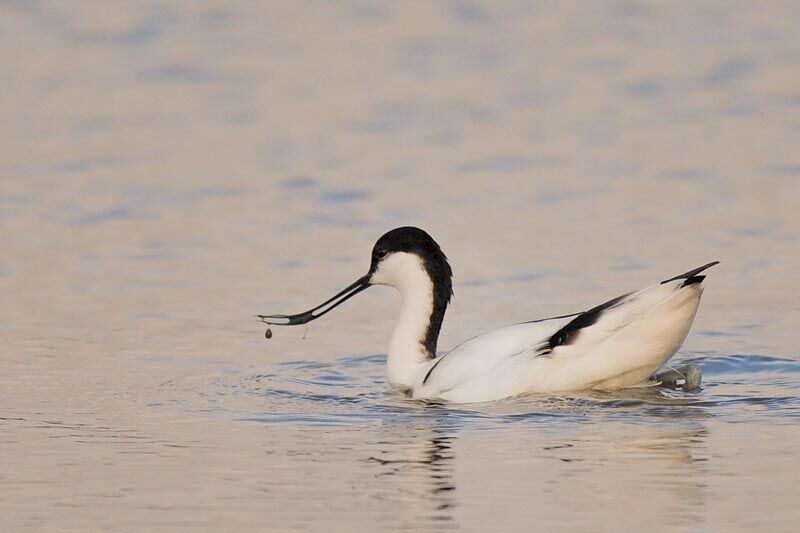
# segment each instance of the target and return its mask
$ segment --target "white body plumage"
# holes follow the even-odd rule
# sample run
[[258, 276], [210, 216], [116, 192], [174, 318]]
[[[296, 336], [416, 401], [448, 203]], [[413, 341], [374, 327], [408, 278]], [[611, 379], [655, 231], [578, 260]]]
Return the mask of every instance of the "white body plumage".
[[[699, 305], [702, 288], [698, 283], [681, 287], [682, 281], [677, 280], [666, 284], [653, 286], [629, 295], [615, 306], [601, 313], [597, 322], [578, 331], [574, 343], [557, 346], [545, 354], [541, 347], [560, 329], [576, 317], [550, 319], [513, 325], [488, 332], [463, 343], [449, 352], [419, 366], [416, 374], [410, 381], [390, 380], [400, 386], [408, 387], [415, 398], [440, 398], [455, 402], [473, 402], [488, 401], [526, 393], [548, 393], [592, 389], [616, 389], [636, 386], [648, 380], [680, 347], [689, 331]], [[398, 367], [407, 354], [389, 349], [389, 368]], [[415, 366], [412, 361], [405, 360], [408, 366]]]

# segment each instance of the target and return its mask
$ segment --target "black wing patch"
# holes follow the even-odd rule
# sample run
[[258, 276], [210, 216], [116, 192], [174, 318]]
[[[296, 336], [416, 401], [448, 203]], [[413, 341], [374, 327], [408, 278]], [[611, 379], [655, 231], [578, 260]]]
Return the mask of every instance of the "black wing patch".
[[557, 346], [573, 344], [581, 330], [596, 323], [604, 312], [617, 306], [629, 297], [631, 292], [608, 301], [585, 312], [581, 313], [568, 323], [556, 332], [539, 348], [538, 353], [544, 355], [551, 353]]

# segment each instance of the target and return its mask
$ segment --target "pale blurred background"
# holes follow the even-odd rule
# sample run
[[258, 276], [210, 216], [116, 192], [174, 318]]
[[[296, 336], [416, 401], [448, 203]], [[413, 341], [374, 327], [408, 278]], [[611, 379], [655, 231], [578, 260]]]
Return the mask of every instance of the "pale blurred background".
[[[0, 1], [0, 440], [0, 526], [9, 531], [276, 530], [486, 530], [664, 528], [684, 531], [791, 530], [800, 520], [798, 343], [800, 240], [800, 6], [795, 2], [244, 2]], [[493, 326], [579, 310], [715, 259], [701, 310], [678, 360], [695, 360], [707, 374], [702, 393], [516, 400], [489, 406], [431, 410], [391, 395], [382, 377], [383, 358], [398, 304], [391, 291], [374, 289], [308, 330], [278, 330], [268, 344], [253, 314], [304, 310], [364, 273], [371, 245], [382, 232], [405, 223], [424, 227], [439, 241], [454, 265], [456, 299], [443, 327], [442, 350]]]

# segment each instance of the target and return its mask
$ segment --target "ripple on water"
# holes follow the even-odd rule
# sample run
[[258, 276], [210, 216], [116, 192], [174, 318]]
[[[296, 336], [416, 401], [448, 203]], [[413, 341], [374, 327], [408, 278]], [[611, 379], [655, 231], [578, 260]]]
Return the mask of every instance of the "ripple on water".
[[388, 386], [384, 378], [385, 356], [377, 355], [344, 357], [330, 362], [310, 361], [293, 361], [276, 364], [274, 372], [264, 374], [220, 377], [216, 382], [221, 394], [251, 399], [244, 405], [253, 405], [238, 413], [243, 420], [268, 424], [290, 424], [300, 426], [340, 426], [412, 422], [416, 419], [433, 416], [448, 418], [455, 424], [484, 429], [512, 424], [551, 424], [555, 418], [562, 423], [578, 423], [588, 420], [611, 420], [636, 423], [661, 419], [694, 420], [712, 417], [731, 422], [766, 421], [777, 424], [795, 423], [800, 416], [800, 360], [760, 355], [707, 355], [686, 357], [681, 361], [699, 364], [704, 372], [703, 390], [694, 393], [656, 388], [646, 388], [607, 392], [594, 391], [550, 396], [531, 395], [494, 402], [460, 405], [413, 400]]

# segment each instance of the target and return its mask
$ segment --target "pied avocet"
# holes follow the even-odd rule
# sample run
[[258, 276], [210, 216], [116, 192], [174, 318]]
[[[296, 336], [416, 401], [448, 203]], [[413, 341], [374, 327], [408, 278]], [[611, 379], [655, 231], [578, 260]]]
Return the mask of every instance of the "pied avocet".
[[[612, 390], [645, 384], [682, 344], [694, 319], [702, 294], [703, 271], [719, 262], [715, 261], [641, 290], [620, 296], [583, 312], [516, 324], [482, 334], [441, 355], [437, 355], [437, 342], [444, 315], [452, 295], [452, 271], [445, 255], [430, 235], [417, 227], [400, 227], [387, 232], [374, 244], [369, 272], [328, 300], [306, 312], [294, 315], [257, 315], [263, 322], [273, 325], [299, 325], [318, 318], [371, 285], [386, 285], [396, 288], [403, 295], [400, 316], [390, 341], [387, 363], [389, 383], [404, 388], [412, 398], [437, 398], [455, 402], [489, 401], [527, 393], [550, 393], [594, 389]], [[693, 382], [699, 382], [698, 369], [693, 366]]]

